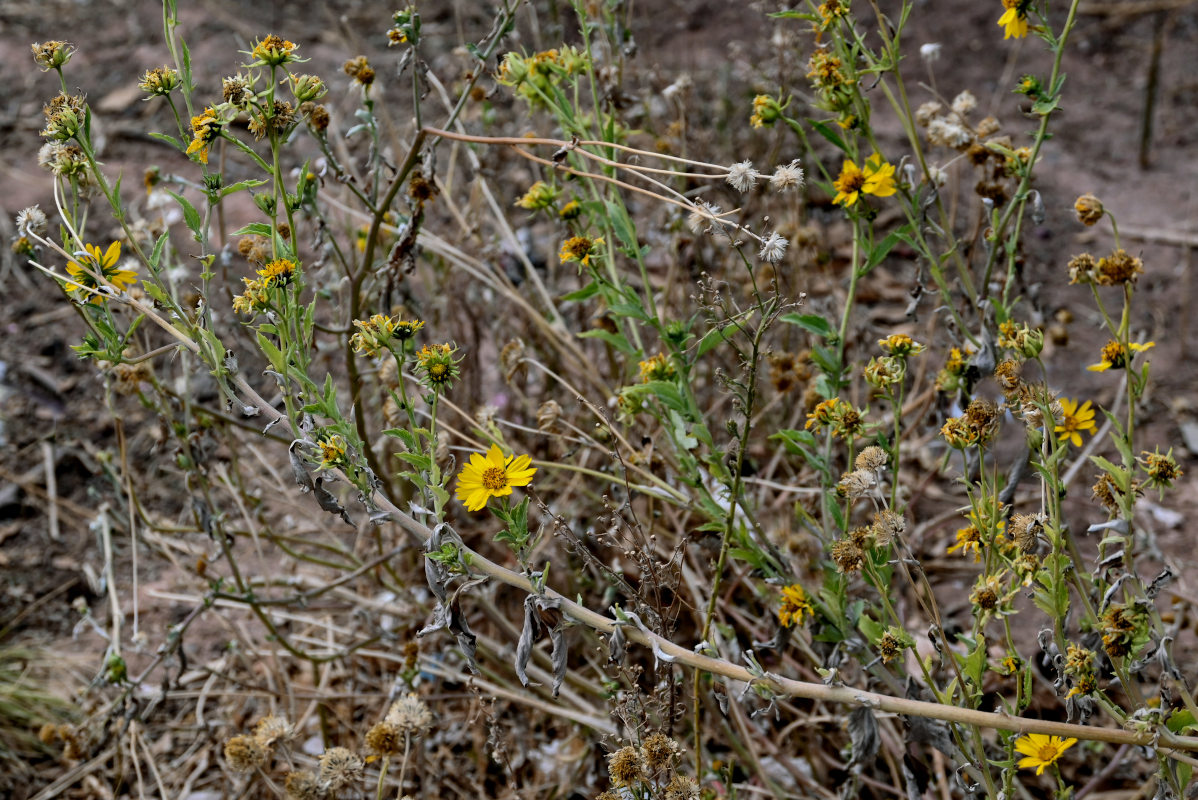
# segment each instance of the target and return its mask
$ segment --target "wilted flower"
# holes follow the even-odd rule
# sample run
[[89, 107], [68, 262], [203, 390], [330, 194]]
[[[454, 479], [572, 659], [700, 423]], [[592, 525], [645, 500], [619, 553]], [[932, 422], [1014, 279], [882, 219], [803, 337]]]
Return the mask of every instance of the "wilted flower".
[[804, 173], [798, 158], [785, 165], [778, 165], [770, 178], [770, 184], [773, 189], [780, 192], [801, 188], [805, 179]]
[[227, 740], [224, 747], [224, 755], [231, 769], [237, 772], [248, 772], [265, 764], [268, 754], [267, 749], [256, 739], [250, 736], [238, 735]]
[[325, 751], [319, 758], [320, 778], [321, 783], [327, 790], [335, 792], [351, 786], [362, 778], [364, 763], [361, 757], [344, 747], [334, 747]]
[[179, 85], [179, 77], [176, 70], [168, 66], [163, 66], [149, 70], [143, 74], [142, 78], [138, 85], [140, 89], [152, 96], [167, 96]]
[[1105, 211], [1103, 204], [1095, 195], [1087, 193], [1078, 197], [1075, 203], [1075, 210], [1078, 220], [1083, 224], [1087, 226], [1092, 226], [1098, 223], [1101, 219]]

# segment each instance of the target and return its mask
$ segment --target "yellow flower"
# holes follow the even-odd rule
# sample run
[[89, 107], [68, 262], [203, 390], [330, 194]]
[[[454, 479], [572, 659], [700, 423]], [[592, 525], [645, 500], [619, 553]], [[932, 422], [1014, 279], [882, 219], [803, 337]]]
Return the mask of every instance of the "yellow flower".
[[512, 487], [528, 485], [537, 470], [531, 466], [530, 456], [525, 455], [505, 457], [497, 445], [492, 444], [485, 456], [478, 453], [472, 453], [469, 461], [459, 474], [456, 497], [463, 502], [469, 511], [478, 511], [485, 507], [490, 498], [507, 496], [512, 493]]
[[880, 197], [887, 197], [896, 193], [897, 187], [894, 176], [895, 170], [894, 166], [883, 161], [880, 153], [873, 153], [865, 163], [863, 168], [858, 167], [850, 158], [844, 161], [840, 175], [833, 184], [838, 192], [832, 202], [848, 207], [856, 204], [861, 194], [870, 194]]
[[963, 555], [972, 551], [975, 555], [975, 561], [980, 562], [981, 533], [976, 525], [971, 525], [965, 528], [958, 529], [956, 536], [956, 544], [948, 548], [947, 554], [951, 554], [960, 549]]
[[804, 618], [814, 618], [814, 611], [812, 605], [801, 585], [796, 583], [782, 588], [783, 601], [778, 611], [778, 617], [780, 624], [784, 627], [790, 627], [795, 624], [802, 625]]
[[290, 282], [296, 273], [297, 264], [289, 259], [276, 259], [266, 264], [263, 269], [256, 271], [261, 279], [261, 284], [265, 287], [283, 286]]
[[346, 458], [347, 448], [344, 438], [337, 434], [329, 434], [315, 441], [321, 457], [321, 468], [326, 469], [344, 465], [348, 462]]
[[1142, 352], [1156, 345], [1154, 341], [1142, 344], [1136, 343], [1130, 343], [1126, 349], [1119, 342], [1111, 340], [1102, 349], [1101, 354], [1102, 362], [1088, 366], [1086, 370], [1100, 372], [1113, 368], [1122, 368], [1126, 366], [1129, 360], [1129, 349], [1131, 354]]
[[1029, 0], [1003, 0], [1005, 11], [996, 24], [1004, 27], [1004, 40], [1012, 37], [1019, 38], [1027, 37], [1028, 31], [1028, 23], [1026, 15], [1026, 7]]
[[214, 110], [209, 108], [199, 115], [192, 117], [191, 122], [193, 133], [193, 139], [186, 151], [187, 155], [197, 154], [200, 161], [204, 164], [208, 164], [208, 150], [212, 143], [220, 135], [220, 122]]
[[585, 236], [575, 236], [563, 243], [559, 256], [560, 261], [564, 264], [570, 261], [577, 261], [582, 265], [589, 265], [590, 258], [598, 253], [599, 248], [604, 243], [602, 238], [591, 239]]
[[1016, 751], [1026, 756], [1018, 762], [1018, 768], [1030, 768], [1035, 767], [1038, 775], [1042, 773], [1046, 767], [1055, 763], [1067, 749], [1077, 742], [1076, 738], [1063, 739], [1055, 735], [1033, 734], [1027, 734], [1016, 741], [1015, 746]]
[[1082, 447], [1081, 432], [1085, 431], [1093, 434], [1096, 430], [1095, 413], [1089, 400], [1079, 406], [1079, 402], [1066, 398], [1061, 398], [1062, 415], [1061, 424], [1055, 426], [1054, 432], [1058, 433], [1060, 442], [1070, 442], [1076, 447]]
[[451, 387], [453, 382], [459, 375], [458, 359], [454, 358], [457, 348], [448, 343], [427, 345], [416, 353], [417, 369], [424, 373], [424, 384], [435, 392], [441, 392]]
[[271, 34], [256, 43], [250, 54], [255, 60], [250, 66], [278, 66], [290, 62], [300, 60], [293, 55], [298, 46], [291, 42]]
[[106, 284], [97, 277], [101, 277], [119, 292], [136, 283], [137, 277], [135, 271], [117, 268], [122, 246], [115, 240], [102, 255], [98, 245], [85, 244], [86, 255], [68, 263], [66, 270], [71, 279], [67, 288], [70, 293], [76, 293], [87, 298], [87, 303], [105, 299], [89, 290], [97, 290]]

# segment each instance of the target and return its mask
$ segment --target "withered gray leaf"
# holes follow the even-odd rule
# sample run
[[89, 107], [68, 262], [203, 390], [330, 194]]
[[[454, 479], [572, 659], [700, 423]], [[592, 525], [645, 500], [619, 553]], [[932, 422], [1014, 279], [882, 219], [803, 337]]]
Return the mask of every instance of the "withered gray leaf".
[[515, 671], [522, 685], [526, 687], [530, 684], [526, 670], [531, 656], [532, 646], [539, 624], [535, 610], [535, 596], [530, 595], [525, 598], [524, 605], [524, 621], [522, 630], [517, 644], [515, 660]]
[[352, 520], [333, 494], [323, 487], [323, 479], [318, 477], [313, 480], [313, 492], [321, 509], [331, 514], [339, 516], [343, 521], [352, 526], [354, 524]]
[[1144, 591], [1149, 599], [1155, 599], [1166, 585], [1172, 581], [1175, 576], [1170, 567], [1165, 567], [1151, 582], [1149, 586]]
[[872, 710], [865, 706], [858, 706], [850, 712], [847, 725], [852, 749], [852, 755], [849, 766], [871, 763], [876, 756], [880, 746], [880, 739], [877, 722]]
[[609, 651], [608, 664], [615, 664], [622, 663], [626, 655], [627, 641], [622, 629], [623, 625], [616, 625], [609, 637]]
[[301, 439], [294, 439], [289, 448], [289, 460], [295, 482], [301, 488], [301, 492], [305, 493], [313, 490], [313, 482], [306, 464], [302, 456], [297, 451], [297, 445], [302, 445], [307, 443]]

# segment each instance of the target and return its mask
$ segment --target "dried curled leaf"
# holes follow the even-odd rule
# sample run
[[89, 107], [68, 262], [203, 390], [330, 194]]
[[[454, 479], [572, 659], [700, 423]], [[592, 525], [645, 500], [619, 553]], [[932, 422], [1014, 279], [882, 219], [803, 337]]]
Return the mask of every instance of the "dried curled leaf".
[[354, 523], [344, 508], [337, 500], [333, 494], [323, 487], [324, 480], [318, 476], [313, 482], [313, 492], [321, 509], [328, 513], [339, 516], [343, 521], [352, 526]]

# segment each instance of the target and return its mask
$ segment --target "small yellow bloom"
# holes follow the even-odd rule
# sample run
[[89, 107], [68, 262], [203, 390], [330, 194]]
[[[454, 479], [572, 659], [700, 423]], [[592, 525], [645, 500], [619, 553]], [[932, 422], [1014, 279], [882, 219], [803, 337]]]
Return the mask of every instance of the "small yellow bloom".
[[1016, 751], [1026, 756], [1017, 763], [1019, 768], [1036, 768], [1037, 775], [1042, 774], [1045, 768], [1055, 763], [1067, 749], [1077, 742], [1076, 738], [1061, 739], [1061, 737], [1041, 734], [1027, 734], [1016, 741], [1015, 746]]
[[844, 161], [840, 175], [834, 183], [837, 194], [832, 202], [848, 207], [855, 205], [861, 194], [870, 194], [880, 197], [887, 197], [897, 193], [897, 186], [894, 176], [895, 170], [894, 166], [885, 162], [879, 153], [873, 153], [862, 167], [858, 167], [850, 158]]
[[98, 290], [107, 283], [112, 285], [119, 292], [136, 283], [137, 279], [136, 273], [131, 270], [119, 269], [117, 263], [120, 257], [121, 247], [120, 243], [114, 241], [102, 255], [98, 245], [85, 244], [85, 255], [67, 264], [66, 270], [71, 279], [67, 287], [69, 292], [86, 298], [86, 303], [104, 299], [90, 290]]
[[947, 549], [947, 554], [951, 554], [961, 549], [963, 555], [973, 552], [975, 556], [975, 561], [980, 563], [981, 557], [980, 551], [981, 545], [981, 533], [976, 525], [971, 525], [965, 528], [958, 529], [956, 536], [956, 544]]
[[203, 164], [208, 164], [208, 151], [212, 143], [220, 135], [220, 122], [214, 110], [210, 108], [205, 110], [202, 114], [192, 117], [191, 122], [193, 133], [193, 139], [186, 151], [188, 156], [195, 154]]
[[805, 618], [810, 619], [814, 617], [814, 610], [806, 593], [800, 585], [796, 583], [782, 588], [783, 601], [778, 611], [778, 617], [780, 624], [784, 627], [790, 627], [794, 625], [802, 625]]
[[513, 487], [529, 485], [536, 471], [527, 455], [505, 457], [497, 445], [492, 444], [485, 456], [478, 453], [472, 453], [469, 461], [459, 474], [456, 497], [463, 502], [469, 511], [478, 511], [485, 507], [491, 497], [511, 496]]
[[343, 437], [337, 434], [330, 434], [316, 440], [316, 446], [320, 453], [322, 469], [346, 465], [347, 446]]
[[1124, 368], [1130, 360], [1128, 355], [1144, 351], [1155, 346], [1155, 342], [1140, 343], [1130, 343], [1126, 349], [1117, 341], [1111, 340], [1101, 350], [1101, 362], [1087, 367], [1088, 371], [1102, 372], [1112, 368]]
[[297, 264], [289, 259], [276, 259], [266, 264], [263, 269], [257, 271], [264, 288], [286, 285], [296, 276]]
[[293, 55], [298, 46], [291, 42], [271, 34], [256, 43], [250, 54], [255, 60], [251, 66], [278, 66], [290, 62], [300, 60]]
[[591, 239], [585, 236], [575, 236], [563, 243], [559, 256], [560, 261], [564, 264], [571, 261], [577, 261], [582, 265], [589, 265], [590, 258], [596, 255], [603, 244], [603, 238]]
[[1089, 400], [1079, 406], [1078, 401], [1061, 398], [1062, 416], [1060, 423], [1055, 426], [1054, 432], [1059, 434], [1059, 441], [1072, 443], [1076, 447], [1082, 447], [1081, 431], [1088, 432], [1092, 435], [1096, 430], [1095, 413]]
[[1028, 0], [1003, 0], [1005, 11], [996, 24], [1004, 27], [1004, 40], [1012, 37], [1023, 38], [1028, 34], [1028, 23], [1026, 15]]

